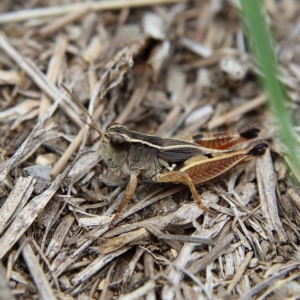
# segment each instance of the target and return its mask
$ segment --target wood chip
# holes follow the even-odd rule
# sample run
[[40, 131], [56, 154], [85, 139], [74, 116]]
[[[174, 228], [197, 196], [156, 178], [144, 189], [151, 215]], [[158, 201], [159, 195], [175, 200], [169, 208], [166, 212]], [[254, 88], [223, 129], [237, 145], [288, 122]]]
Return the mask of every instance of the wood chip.
[[[50, 284], [47, 279], [45, 274], [40, 264], [38, 259], [35, 255], [30, 245], [27, 243], [24, 248], [22, 252], [22, 255], [33, 279], [39, 292], [41, 299], [45, 299], [43, 300], [50, 299], [56, 299]], [[19, 242], [24, 242], [26, 238], [22, 238]]]
[[51, 240], [48, 245], [48, 247], [45, 253], [45, 255], [49, 257], [49, 259], [52, 259], [56, 253], [57, 254], [59, 252], [63, 244], [65, 239], [69, 233], [69, 231], [75, 219], [72, 215], [66, 215], [62, 220], [59, 225], [56, 229], [54, 234]]
[[34, 178], [30, 176], [26, 178], [19, 177], [13, 189], [3, 205], [0, 209], [0, 234], [3, 232], [4, 228], [8, 226], [9, 220], [12, 221], [12, 216], [17, 214], [24, 206], [27, 202], [33, 191], [35, 182]]
[[282, 242], [286, 242], [287, 238], [286, 234], [284, 231], [278, 215], [277, 203], [275, 191], [275, 175], [271, 155], [269, 149], [266, 154], [261, 158], [257, 161], [256, 167], [258, 182], [258, 187], [262, 208], [262, 212], [266, 221], [266, 225], [269, 230], [275, 229], [279, 237]]

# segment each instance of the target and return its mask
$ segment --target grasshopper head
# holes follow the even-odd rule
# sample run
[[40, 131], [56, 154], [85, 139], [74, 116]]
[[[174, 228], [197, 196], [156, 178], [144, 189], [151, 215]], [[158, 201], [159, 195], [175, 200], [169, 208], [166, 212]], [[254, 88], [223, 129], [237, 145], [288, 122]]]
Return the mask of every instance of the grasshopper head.
[[115, 170], [122, 166], [125, 162], [129, 152], [130, 148], [130, 139], [126, 133], [127, 129], [123, 126], [118, 124], [111, 124], [104, 133], [105, 139], [102, 139], [102, 152], [103, 158], [106, 163], [111, 169]]

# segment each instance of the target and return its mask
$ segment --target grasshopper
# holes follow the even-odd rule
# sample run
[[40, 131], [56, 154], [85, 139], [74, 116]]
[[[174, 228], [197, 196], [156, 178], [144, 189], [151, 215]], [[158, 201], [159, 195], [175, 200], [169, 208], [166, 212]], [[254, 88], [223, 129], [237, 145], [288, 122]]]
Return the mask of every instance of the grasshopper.
[[156, 182], [167, 183], [165, 182], [179, 183], [187, 185], [198, 205], [203, 211], [207, 212], [210, 210], [204, 206], [197, 192], [195, 185], [205, 182], [218, 176], [237, 165], [258, 157], [264, 154], [269, 145], [261, 139], [251, 145], [239, 150], [228, 150], [230, 147], [257, 137], [260, 130], [257, 125], [251, 125], [243, 128], [236, 132], [206, 133], [199, 133], [180, 138], [164, 138], [157, 136], [145, 134], [129, 130], [125, 126], [115, 123], [110, 124], [104, 132], [99, 127], [85, 108], [79, 101], [66, 87], [62, 85], [72, 99], [90, 119], [94, 126], [92, 126], [100, 135], [102, 146], [102, 154], [104, 162], [113, 170], [117, 170], [124, 164], [128, 164], [130, 171], [130, 178], [126, 188], [124, 198], [117, 211], [112, 221], [113, 225], [119, 218], [122, 210], [128, 201], [132, 198], [137, 186], [137, 179], [139, 175]]

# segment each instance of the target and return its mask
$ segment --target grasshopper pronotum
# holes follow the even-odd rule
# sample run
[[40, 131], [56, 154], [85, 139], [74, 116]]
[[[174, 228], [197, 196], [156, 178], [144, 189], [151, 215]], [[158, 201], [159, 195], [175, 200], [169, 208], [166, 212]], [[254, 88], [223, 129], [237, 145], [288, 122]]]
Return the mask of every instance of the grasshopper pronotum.
[[164, 138], [157, 136], [145, 134], [129, 130], [124, 126], [119, 124], [113, 123], [103, 132], [77, 98], [66, 87], [62, 85], [69, 94], [72, 99], [91, 120], [94, 126], [92, 126], [100, 135], [102, 142], [102, 156], [107, 165], [113, 170], [120, 168], [123, 164], [127, 163], [130, 170], [130, 179], [127, 185], [124, 198], [117, 211], [113, 219], [112, 224], [118, 219], [123, 208], [133, 195], [137, 186], [137, 176], [141, 175], [156, 182], [169, 182], [180, 183], [188, 185], [194, 198], [201, 209], [207, 212], [208, 210], [203, 204], [196, 190], [195, 185], [202, 183], [218, 176], [235, 166], [239, 164], [260, 156], [264, 154], [269, 145], [261, 139], [251, 145], [239, 150], [227, 150], [232, 146], [256, 137], [260, 131], [257, 125], [250, 125], [236, 132], [208, 133], [200, 133], [181, 138]]

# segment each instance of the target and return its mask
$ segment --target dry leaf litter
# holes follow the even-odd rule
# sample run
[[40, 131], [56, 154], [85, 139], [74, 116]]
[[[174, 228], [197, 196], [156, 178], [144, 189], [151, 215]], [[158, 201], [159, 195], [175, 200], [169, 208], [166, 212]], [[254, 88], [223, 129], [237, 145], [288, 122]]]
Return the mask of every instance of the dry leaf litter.
[[[167, 1], [155, 0], [80, 2], [60, 1], [30, 1], [18, 2], [5, 0], [0, 3], [0, 256], [0, 279], [1, 299], [271, 299], [300, 299], [300, 265], [299, 230], [300, 188], [291, 177], [285, 163], [286, 151], [279, 141], [275, 122], [265, 104], [266, 98], [257, 81], [258, 70], [250, 53], [240, 16], [239, 1]], [[204, 214], [194, 202], [188, 189], [182, 185], [158, 184], [139, 179], [137, 191], [114, 228], [109, 225], [123, 197], [129, 173], [128, 167], [113, 173], [103, 162], [97, 133], [85, 124], [86, 119], [59, 84], [64, 83], [88, 109], [104, 130], [112, 121], [126, 125], [129, 129], [165, 137], [178, 137], [201, 131], [217, 131], [236, 130], [250, 123], [258, 123], [262, 130], [260, 136], [269, 142], [270, 150], [262, 157], [198, 187], [198, 191], [205, 204], [217, 212], [213, 215]], [[266, 17], [273, 30], [280, 69], [280, 80], [286, 85], [290, 99], [288, 105], [295, 115], [295, 140], [299, 144], [300, 47], [300, 6], [297, 0], [265, 0]]]

